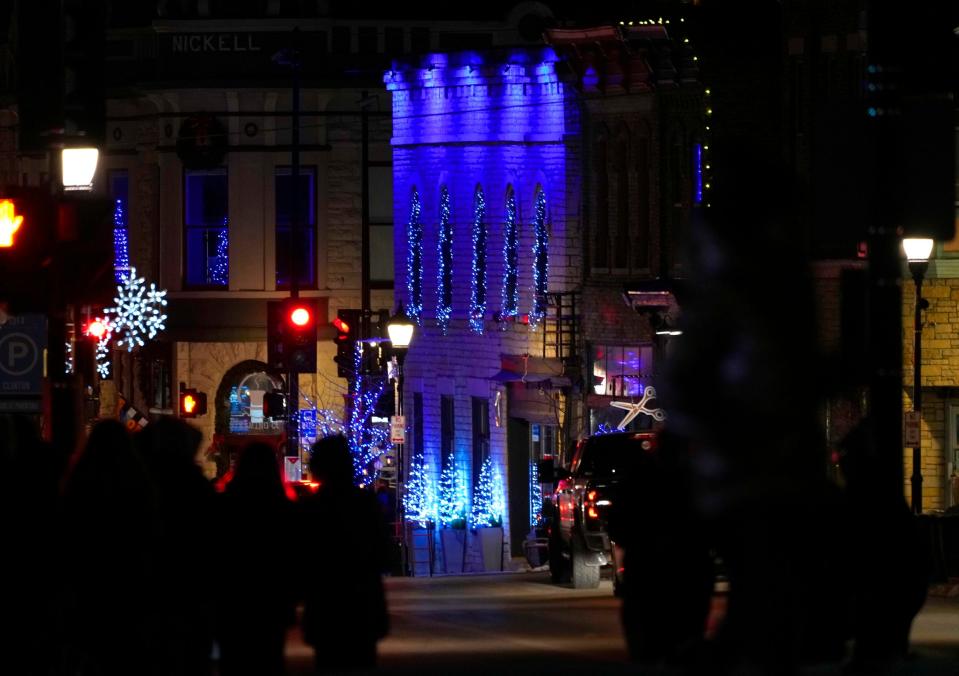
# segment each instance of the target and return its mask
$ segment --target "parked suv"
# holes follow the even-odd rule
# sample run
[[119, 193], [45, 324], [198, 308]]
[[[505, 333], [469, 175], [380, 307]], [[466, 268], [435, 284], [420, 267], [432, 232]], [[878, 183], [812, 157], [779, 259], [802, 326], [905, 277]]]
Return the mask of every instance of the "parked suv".
[[580, 442], [568, 470], [557, 470], [555, 477], [557, 481], [552, 501], [553, 507], [549, 531], [549, 563], [552, 581], [557, 583], [572, 581], [574, 588], [595, 588], [599, 584], [601, 566], [614, 564], [614, 587], [619, 587], [621, 568], [614, 544], [609, 540], [608, 525], [610, 511], [621, 491], [627, 489], [629, 479], [626, 475], [629, 467], [635, 465], [630, 459], [630, 455], [648, 453], [656, 448], [657, 432], [621, 432], [590, 437]]

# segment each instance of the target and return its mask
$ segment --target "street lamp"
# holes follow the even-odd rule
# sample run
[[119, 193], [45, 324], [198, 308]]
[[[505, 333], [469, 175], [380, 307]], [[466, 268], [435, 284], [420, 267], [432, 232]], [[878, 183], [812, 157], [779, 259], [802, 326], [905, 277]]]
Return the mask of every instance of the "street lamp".
[[64, 191], [91, 191], [98, 160], [98, 149], [94, 147], [75, 147], [73, 148], [64, 148], [61, 153], [62, 184]]
[[[923, 238], [904, 238], [902, 244], [915, 285], [914, 330], [914, 374], [913, 411], [917, 418], [921, 416], [921, 334], [922, 330], [921, 311], [928, 306], [928, 302], [922, 298], [922, 285], [934, 243], [933, 239]], [[922, 513], [921, 437], [916, 437], [913, 449], [913, 465], [911, 479], [912, 511], [917, 514]]]
[[[396, 361], [396, 365], [394, 381], [394, 407], [395, 417], [403, 416], [403, 364], [413, 336], [415, 325], [400, 306], [395, 314], [387, 322], [387, 331]], [[396, 493], [397, 505], [396, 514], [399, 516], [401, 507], [400, 501], [405, 488], [405, 425], [404, 427], [404, 443], [397, 444], [396, 454], [397, 466], [397, 488]], [[400, 518], [404, 556], [407, 555], [406, 529], [405, 519]]]

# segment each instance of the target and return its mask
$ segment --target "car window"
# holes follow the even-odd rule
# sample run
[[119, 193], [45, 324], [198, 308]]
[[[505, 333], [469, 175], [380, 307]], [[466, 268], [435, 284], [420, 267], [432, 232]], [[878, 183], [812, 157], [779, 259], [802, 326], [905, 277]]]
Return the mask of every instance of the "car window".
[[591, 476], [622, 476], [635, 461], [635, 456], [644, 452], [640, 445], [642, 440], [631, 435], [605, 435], [590, 438], [580, 451], [578, 473]]

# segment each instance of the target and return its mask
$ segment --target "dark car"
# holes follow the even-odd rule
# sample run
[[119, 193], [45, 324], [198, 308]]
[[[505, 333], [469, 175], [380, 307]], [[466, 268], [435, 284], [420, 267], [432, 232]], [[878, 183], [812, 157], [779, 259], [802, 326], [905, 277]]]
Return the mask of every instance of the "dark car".
[[616, 546], [610, 539], [608, 526], [611, 508], [623, 490], [628, 488], [628, 473], [638, 455], [654, 451], [657, 444], [657, 433], [652, 431], [613, 433], [589, 437], [579, 443], [568, 470], [556, 470], [557, 483], [552, 502], [553, 508], [549, 531], [549, 563], [552, 580], [557, 583], [572, 581], [574, 588], [595, 588], [599, 585], [601, 568], [607, 565], [614, 566], [614, 588], [620, 581], [621, 565]]

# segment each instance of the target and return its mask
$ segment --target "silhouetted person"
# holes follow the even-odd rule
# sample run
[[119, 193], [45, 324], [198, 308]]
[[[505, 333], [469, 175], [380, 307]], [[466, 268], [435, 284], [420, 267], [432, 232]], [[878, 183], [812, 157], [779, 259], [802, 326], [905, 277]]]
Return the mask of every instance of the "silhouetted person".
[[703, 642], [714, 582], [714, 571], [708, 543], [701, 523], [692, 510], [685, 467], [686, 449], [682, 441], [662, 430], [657, 448], [641, 452], [631, 447], [622, 456], [627, 462], [617, 490], [613, 497], [609, 523], [609, 537], [624, 549], [624, 567], [621, 593], [623, 629], [631, 659], [642, 664], [688, 665], [694, 662]]
[[380, 507], [373, 493], [353, 485], [353, 461], [346, 439], [341, 436], [323, 438], [314, 445], [310, 468], [313, 478], [321, 484], [318, 491], [301, 502], [303, 521], [299, 528], [304, 537], [302, 570], [310, 571], [306, 587], [303, 623], [304, 640], [315, 649], [317, 672], [337, 672], [355, 669], [369, 669], [376, 665], [376, 642], [388, 633], [388, 620], [382, 574], [388, 564], [388, 541]]
[[76, 456], [65, 480], [63, 500], [63, 558], [57, 564], [67, 581], [66, 627], [69, 649], [67, 673], [102, 676], [127, 676], [132, 673], [153, 674], [150, 646], [157, 591], [153, 585], [157, 526], [154, 500], [142, 461], [134, 451], [128, 432], [119, 421], [105, 420], [95, 425], [83, 450]]
[[881, 672], [908, 655], [911, 624], [926, 600], [929, 576], [927, 546], [923, 540], [915, 517], [900, 494], [892, 497], [883, 494], [883, 485], [876, 480], [879, 445], [873, 435], [868, 417], [852, 430], [843, 442], [840, 462], [845, 480], [845, 495], [851, 524], [847, 534], [852, 555], [851, 566], [855, 573], [853, 592], [854, 609], [853, 622], [854, 650], [846, 673], [869, 674]]
[[214, 567], [212, 544], [215, 525], [213, 519], [213, 488], [203, 475], [196, 458], [202, 434], [186, 422], [175, 418], [160, 418], [135, 436], [135, 441], [145, 462], [157, 504], [160, 530], [158, 539], [154, 583], [158, 598], [158, 623], [153, 639], [153, 651], [163, 673], [178, 676], [203, 676], [210, 673], [213, 624], [213, 606], [206, 573]]
[[60, 600], [59, 577], [51, 574], [53, 564], [60, 556], [56, 514], [61, 468], [51, 447], [41, 441], [33, 422], [23, 416], [0, 414], [0, 528], [5, 554], [4, 580], [0, 588], [0, 673], [11, 674], [47, 674], [57, 655], [56, 647], [59, 642]]
[[222, 561], [227, 562], [218, 598], [218, 634], [221, 676], [277, 676], [284, 673], [284, 649], [287, 628], [294, 622], [294, 596], [291, 591], [301, 578], [290, 555], [297, 543], [294, 533], [292, 505], [286, 497], [274, 449], [264, 443], [252, 443], [241, 451], [233, 476], [220, 500], [217, 522]]

